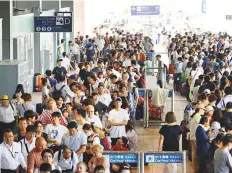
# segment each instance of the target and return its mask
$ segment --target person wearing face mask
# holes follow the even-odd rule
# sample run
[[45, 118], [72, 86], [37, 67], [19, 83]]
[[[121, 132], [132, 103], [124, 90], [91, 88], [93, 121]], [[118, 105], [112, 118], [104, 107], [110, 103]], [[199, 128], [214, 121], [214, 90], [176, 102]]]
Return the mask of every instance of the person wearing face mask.
[[89, 162], [88, 161], [89, 173], [94, 173], [94, 168], [97, 166], [103, 166], [105, 169], [105, 173], [110, 173], [110, 164], [108, 159], [102, 154], [104, 149], [103, 146], [102, 146], [98, 144], [94, 144], [96, 145], [93, 145], [91, 149], [93, 154], [93, 156]]
[[215, 151], [214, 158], [214, 173], [229, 173], [232, 168], [232, 158], [230, 153], [229, 152], [229, 151], [232, 147], [232, 136], [230, 135], [225, 135], [222, 140], [222, 144], [223, 146], [219, 148]]
[[17, 112], [15, 106], [9, 102], [9, 99], [7, 95], [2, 95], [0, 101], [1, 101], [0, 110], [0, 143], [3, 142], [3, 133], [5, 129], [9, 129], [8, 128], [13, 130], [13, 133], [15, 133], [17, 129], [16, 124], [15, 117], [17, 116]]
[[94, 126], [89, 124], [84, 124], [83, 129], [83, 130], [87, 137], [87, 145], [86, 152], [84, 154], [84, 162], [87, 163], [91, 159], [93, 155], [91, 150], [92, 146], [96, 144], [100, 144], [100, 138]]

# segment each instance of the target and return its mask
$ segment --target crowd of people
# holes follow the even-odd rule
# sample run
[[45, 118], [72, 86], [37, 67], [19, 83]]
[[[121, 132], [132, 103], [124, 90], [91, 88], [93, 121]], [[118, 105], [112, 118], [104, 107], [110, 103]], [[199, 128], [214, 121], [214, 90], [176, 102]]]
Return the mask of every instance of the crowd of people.
[[[174, 90], [187, 98], [188, 104], [185, 109], [184, 119], [181, 123], [180, 127], [173, 127], [173, 117], [169, 123], [175, 131], [169, 126], [169, 132], [176, 133], [171, 140], [170, 137], [170, 133], [164, 133], [163, 127], [160, 132], [162, 139], [169, 147], [166, 151], [170, 150], [177, 151], [180, 149], [178, 148], [180, 133], [183, 137], [182, 142], [183, 149], [189, 150], [189, 158], [192, 164], [192, 169], [194, 173], [229, 173], [232, 169], [232, 160], [231, 156], [232, 140], [231, 132], [232, 128], [232, 99], [232, 75], [231, 71], [232, 63], [231, 64], [232, 56], [232, 37], [224, 33], [214, 34], [207, 32], [199, 34], [195, 34], [187, 31], [185, 34], [178, 34], [173, 38], [168, 46], [169, 54], [171, 62], [169, 68], [173, 75], [174, 79]], [[169, 145], [176, 143], [175, 148]], [[166, 132], [168, 128], [166, 127]]]
[[[153, 67], [150, 55], [153, 51], [154, 46], [151, 39], [139, 33], [134, 34], [116, 29], [111, 37], [107, 32], [104, 36], [96, 32], [96, 37], [90, 39], [88, 35], [84, 37], [78, 34], [74, 41], [68, 41], [68, 53], [65, 52], [66, 40], [62, 39], [57, 52], [57, 66], [52, 70], [47, 70], [42, 79], [42, 97], [40, 103], [33, 105], [31, 93], [25, 93], [22, 84], [17, 85], [14, 96], [1, 95], [0, 118], [0, 146], [1, 168], [2, 173], [47, 172], [106, 173], [124, 173], [131, 172], [131, 167], [128, 163], [116, 164], [111, 164], [108, 158], [104, 155], [103, 151], [138, 151], [138, 137], [135, 129], [137, 120], [143, 120], [142, 112], [144, 99], [139, 95], [138, 88], [146, 88], [144, 79], [145, 69]], [[179, 151], [179, 142], [182, 134], [182, 149], [188, 149], [192, 167], [194, 173], [229, 173], [232, 168], [232, 160], [230, 152], [232, 145], [232, 103], [231, 99], [232, 93], [231, 52], [232, 38], [225, 33], [216, 35], [209, 32], [198, 34], [187, 32], [183, 34], [178, 34], [173, 38], [167, 35], [165, 41], [169, 52], [170, 64], [167, 68], [168, 74], [173, 74], [174, 84], [174, 90], [184, 96], [188, 102], [181, 125], [177, 125], [175, 113], [167, 112], [165, 119], [168, 124], [161, 127], [158, 151]], [[161, 86], [163, 78], [158, 78], [158, 84]], [[172, 165], [174, 172], [178, 172], [176, 165]], [[161, 62], [160, 55], [157, 55], [158, 61]]]
[[114, 35], [110, 36], [107, 32], [106, 35], [96, 34], [95, 38], [84, 37], [79, 35], [72, 41], [68, 42], [69, 53], [66, 54], [64, 46], [66, 41], [63, 38], [58, 48], [57, 65], [53, 70], [47, 70], [41, 80], [41, 85], [42, 97], [38, 104], [32, 105], [32, 93], [25, 93], [22, 84], [18, 85], [12, 98], [6, 95], [1, 95], [0, 118], [0, 141], [1, 173], [7, 173], [26, 172], [30, 173], [37, 172], [50, 172], [103, 173], [117, 172], [122, 173], [131, 172], [131, 167], [128, 163], [116, 164], [110, 164], [109, 159], [103, 153], [103, 151], [138, 151], [138, 138], [135, 130], [136, 120], [144, 119], [140, 114], [136, 113], [138, 109], [143, 103], [143, 99], [139, 97], [138, 90], [139, 87], [144, 87], [144, 68], [152, 66], [150, 57], [145, 55], [154, 49], [150, 37], [144, 37], [141, 33], [133, 34], [120, 30], [116, 30]]

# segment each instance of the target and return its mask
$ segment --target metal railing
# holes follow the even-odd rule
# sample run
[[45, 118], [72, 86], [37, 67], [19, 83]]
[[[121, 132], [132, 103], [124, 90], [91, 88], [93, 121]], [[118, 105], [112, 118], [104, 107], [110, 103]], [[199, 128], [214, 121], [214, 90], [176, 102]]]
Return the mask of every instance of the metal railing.
[[[152, 89], [148, 89], [144, 88], [143, 89], [139, 88], [138, 90], [140, 95], [141, 94], [144, 99], [144, 103], [143, 107], [144, 106], [143, 110], [144, 118], [144, 128], [148, 128], [150, 124], [156, 124], [160, 125], [165, 122], [161, 120], [150, 120], [149, 117], [149, 93], [153, 92], [152, 91]], [[174, 112], [174, 90], [172, 89], [170, 89], [169, 97], [171, 97], [171, 109], [170, 111]]]

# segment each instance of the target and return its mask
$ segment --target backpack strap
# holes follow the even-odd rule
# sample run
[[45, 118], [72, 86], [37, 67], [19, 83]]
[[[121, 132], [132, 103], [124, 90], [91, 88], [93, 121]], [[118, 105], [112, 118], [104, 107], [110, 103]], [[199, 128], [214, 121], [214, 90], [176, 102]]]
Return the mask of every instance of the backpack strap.
[[58, 153], [58, 163], [60, 161], [61, 155], [61, 150], [59, 150]]
[[29, 150], [27, 145], [25, 141], [25, 136], [24, 138], [24, 143], [27, 153], [29, 153]]
[[59, 91], [60, 93], [62, 90], [66, 85], [63, 85]]
[[81, 96], [80, 103], [82, 103], [84, 99], [84, 96]]
[[26, 110], [24, 104], [22, 104], [22, 106], [24, 110], [25, 112]]
[[222, 101], [224, 108], [226, 108], [225, 102], [223, 98]]
[[13, 107], [12, 103], [9, 103], [13, 111], [14, 111], [14, 107]]

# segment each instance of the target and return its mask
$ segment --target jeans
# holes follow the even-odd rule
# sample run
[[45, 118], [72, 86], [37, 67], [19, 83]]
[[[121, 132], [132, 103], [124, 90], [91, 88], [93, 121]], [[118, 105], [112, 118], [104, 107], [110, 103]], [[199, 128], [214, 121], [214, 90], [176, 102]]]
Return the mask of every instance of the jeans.
[[130, 118], [132, 122], [134, 127], [136, 126], [136, 121], [135, 114], [136, 116], [136, 111], [134, 110], [135, 111], [130, 111]]

